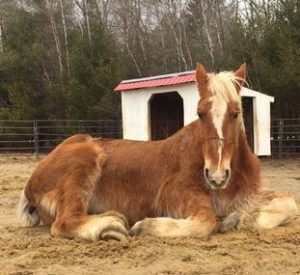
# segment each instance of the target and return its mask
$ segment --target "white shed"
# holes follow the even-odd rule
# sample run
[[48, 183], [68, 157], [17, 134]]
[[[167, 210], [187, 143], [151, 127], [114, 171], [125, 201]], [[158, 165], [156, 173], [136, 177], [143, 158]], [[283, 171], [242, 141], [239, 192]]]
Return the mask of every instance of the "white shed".
[[[194, 71], [161, 75], [151, 77], [127, 80], [122, 81], [113, 91], [121, 92], [122, 107], [123, 135], [123, 139], [142, 140], [156, 140], [165, 138], [171, 135], [181, 128], [194, 120], [198, 119], [196, 111], [199, 97], [195, 81]], [[249, 143], [255, 153], [260, 156], [266, 156], [271, 154], [270, 129], [270, 104], [274, 102], [274, 98], [256, 91], [244, 87], [241, 92], [243, 104], [245, 125]]]

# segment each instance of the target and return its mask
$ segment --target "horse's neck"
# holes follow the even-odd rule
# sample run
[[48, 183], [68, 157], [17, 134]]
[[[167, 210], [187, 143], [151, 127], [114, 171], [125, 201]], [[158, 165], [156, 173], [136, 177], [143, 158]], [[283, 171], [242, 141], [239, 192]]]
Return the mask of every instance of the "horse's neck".
[[177, 133], [165, 140], [166, 147], [168, 148], [167, 150], [172, 152], [170, 156], [170, 161], [177, 160], [181, 163], [181, 167], [184, 164], [189, 165], [192, 163], [199, 165], [203, 165], [202, 148], [201, 126], [199, 121], [194, 121], [183, 128], [177, 132]]
[[198, 143], [199, 139], [201, 139], [201, 130], [201, 126], [198, 120], [195, 120], [186, 126], [179, 130], [179, 131], [169, 138], [171, 140], [169, 141], [175, 142], [182, 145], [188, 142], [189, 144], [190, 145]]
[[251, 151], [248, 145], [247, 139], [245, 134], [242, 130], [239, 136], [238, 147], [233, 157], [231, 166], [232, 172], [232, 176], [234, 185], [238, 185], [246, 192], [251, 192], [256, 190], [260, 185], [260, 162], [258, 158]]

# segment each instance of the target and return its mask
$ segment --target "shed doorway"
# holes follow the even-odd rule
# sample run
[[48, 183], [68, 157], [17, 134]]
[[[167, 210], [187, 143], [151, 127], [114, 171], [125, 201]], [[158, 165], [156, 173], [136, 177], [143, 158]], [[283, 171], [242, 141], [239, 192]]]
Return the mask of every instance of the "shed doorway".
[[254, 151], [254, 132], [253, 107], [253, 98], [251, 97], [242, 97], [242, 104], [244, 121], [246, 134], [247, 136], [247, 140], [249, 145], [252, 150], [253, 153]]
[[150, 98], [150, 114], [151, 136], [151, 140], [159, 140], [164, 139], [172, 135], [176, 132], [183, 127], [184, 123], [183, 112], [183, 100], [180, 95], [176, 92], [169, 92], [171, 93], [155, 94]]

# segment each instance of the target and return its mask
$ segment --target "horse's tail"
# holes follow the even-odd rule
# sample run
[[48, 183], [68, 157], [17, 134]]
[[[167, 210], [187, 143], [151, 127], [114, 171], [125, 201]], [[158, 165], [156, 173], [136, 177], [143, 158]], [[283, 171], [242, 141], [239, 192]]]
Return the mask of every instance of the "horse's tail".
[[24, 190], [23, 190], [21, 194], [18, 206], [17, 213], [19, 221], [23, 226], [28, 227], [32, 227], [39, 224], [40, 223], [40, 219], [38, 215], [36, 207], [32, 206], [26, 197]]

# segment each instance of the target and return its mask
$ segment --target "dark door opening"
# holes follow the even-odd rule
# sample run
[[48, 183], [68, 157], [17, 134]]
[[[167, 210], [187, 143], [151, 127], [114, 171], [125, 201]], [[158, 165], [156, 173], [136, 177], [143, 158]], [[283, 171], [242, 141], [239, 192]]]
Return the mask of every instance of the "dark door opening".
[[254, 130], [253, 111], [253, 98], [251, 97], [242, 97], [242, 104], [244, 121], [246, 134], [247, 136], [248, 143], [253, 152], [254, 150]]
[[176, 132], [183, 127], [183, 100], [180, 95], [176, 92], [169, 92], [171, 93], [157, 94], [153, 95], [150, 101], [150, 108], [151, 130], [151, 140], [159, 140], [164, 139], [172, 135]]

